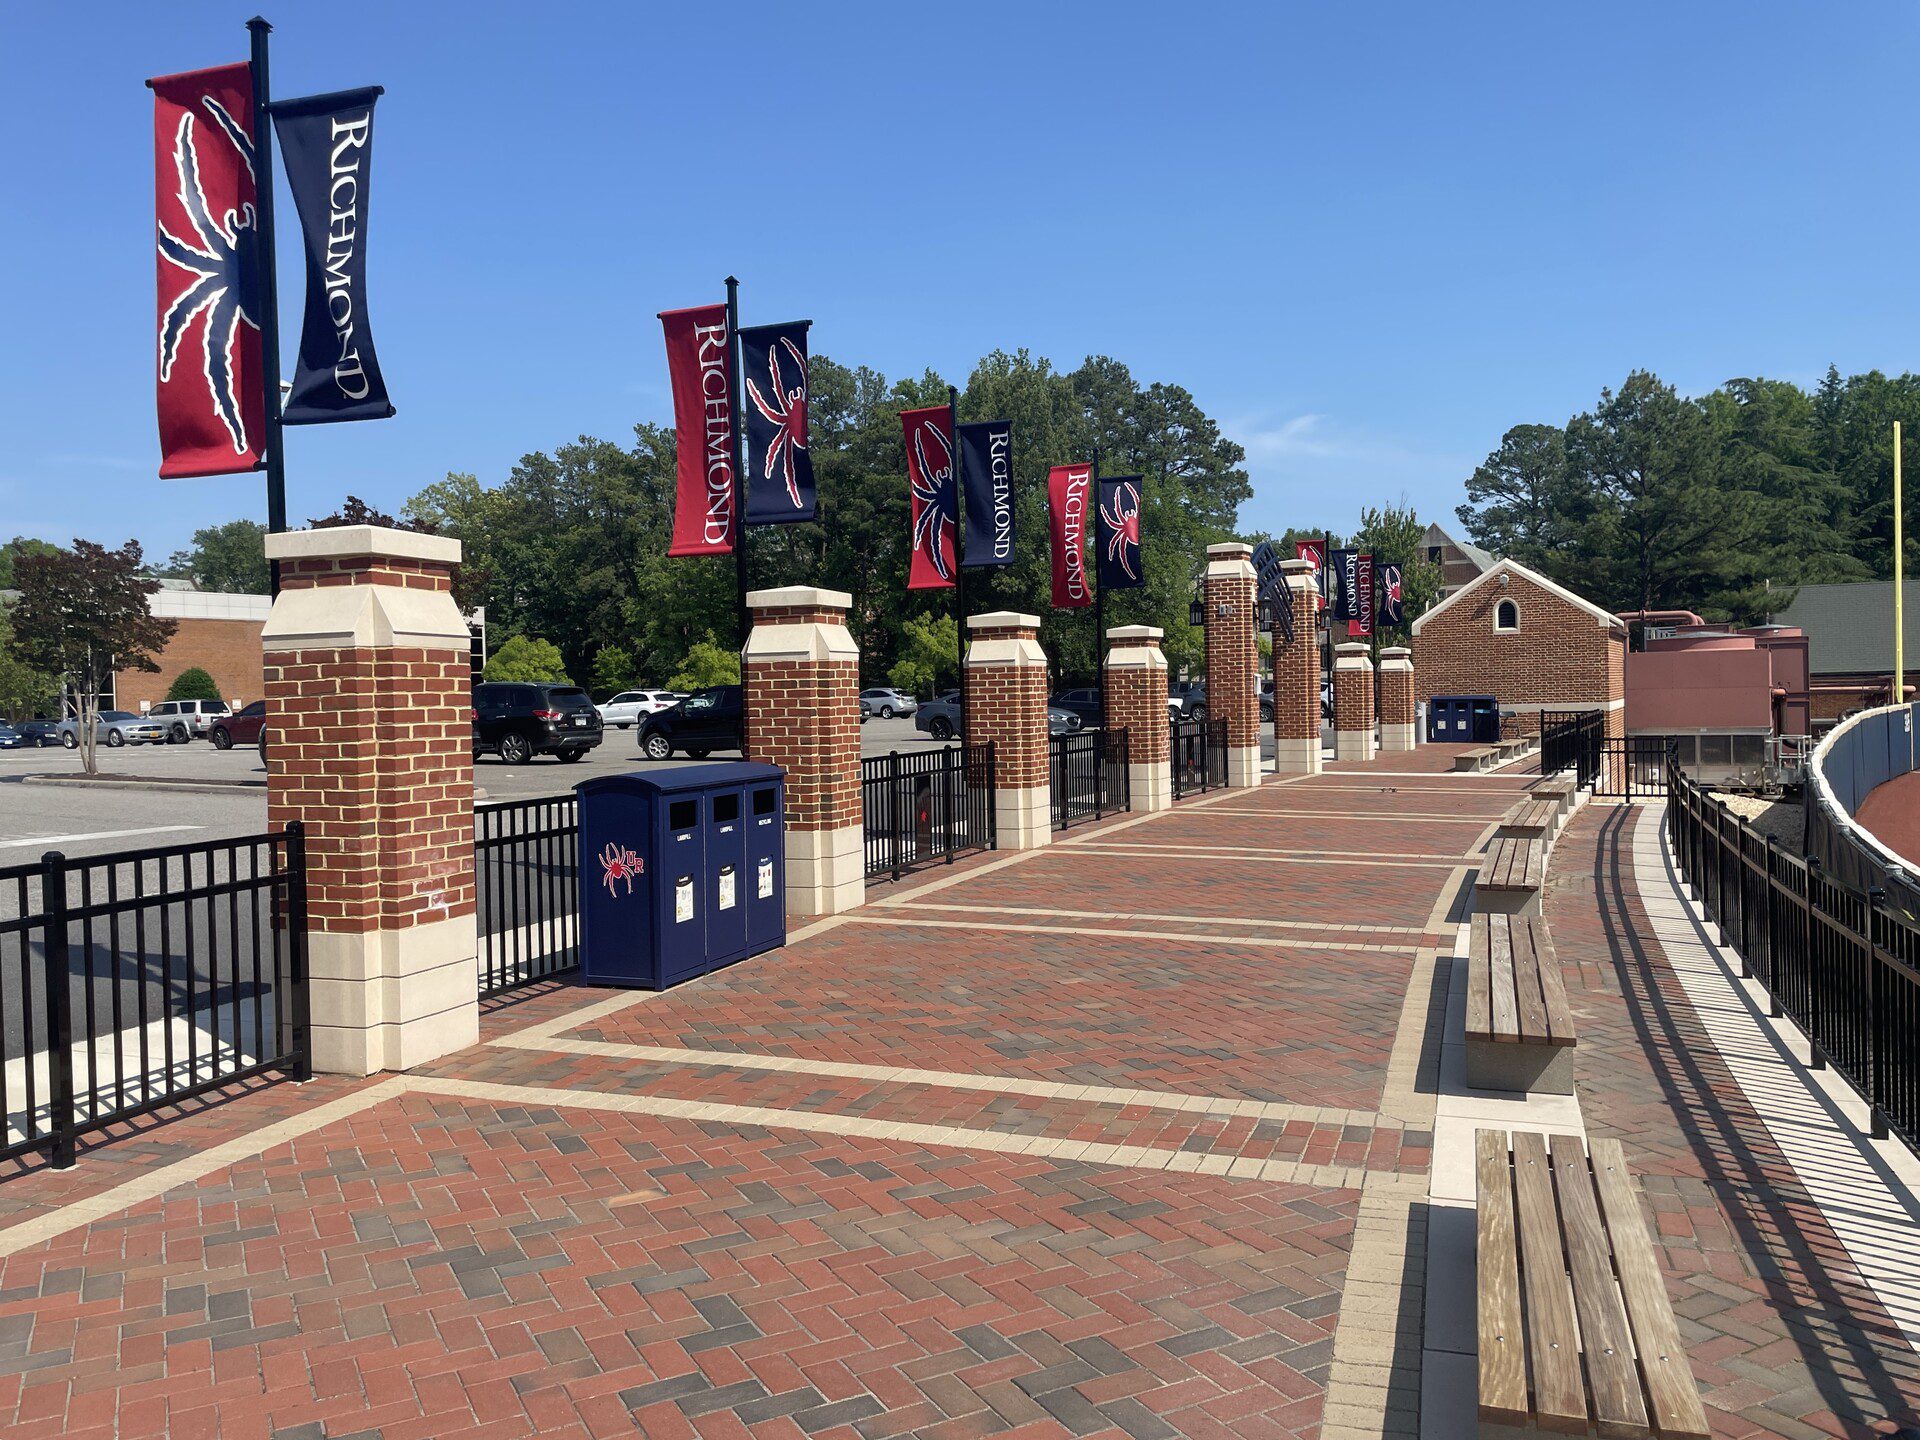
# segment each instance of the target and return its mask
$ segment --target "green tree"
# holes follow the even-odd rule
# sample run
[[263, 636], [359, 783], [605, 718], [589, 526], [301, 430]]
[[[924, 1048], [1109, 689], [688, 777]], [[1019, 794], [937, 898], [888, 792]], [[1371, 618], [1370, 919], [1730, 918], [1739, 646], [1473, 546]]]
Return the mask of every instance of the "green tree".
[[191, 578], [201, 589], [218, 592], [260, 594], [270, 593], [270, 568], [264, 552], [265, 526], [251, 520], [239, 519], [195, 531], [190, 549], [174, 553], [169, 562], [168, 572]]
[[558, 648], [547, 640], [517, 635], [505, 641], [487, 662], [483, 677], [487, 682], [570, 683], [565, 662]]
[[133, 539], [114, 550], [77, 538], [71, 550], [16, 556], [14, 582], [21, 595], [7, 617], [13, 628], [12, 650], [25, 664], [65, 678], [78, 694], [80, 756], [86, 774], [97, 774], [97, 701], [116, 670], [159, 671], [153, 655], [171, 640], [178, 622], [152, 616], [148, 599], [160, 586], [146, 574], [141, 546]]
[[1554, 425], [1522, 424], [1508, 430], [1497, 448], [1466, 482], [1468, 501], [1455, 512], [1475, 544], [1512, 559], [1564, 583], [1573, 579], [1579, 565], [1575, 541], [1592, 516], [1592, 491], [1576, 482], [1568, 467], [1565, 429]]
[[[1401, 567], [1403, 608], [1408, 624], [1438, 600], [1443, 578], [1440, 567], [1428, 559], [1422, 541], [1427, 528], [1404, 498], [1400, 504], [1362, 508], [1360, 527], [1353, 540], [1354, 547], [1373, 554], [1377, 579], [1382, 565], [1396, 564]], [[1375, 651], [1383, 644], [1405, 644], [1404, 636], [1375, 635]]]
[[12, 627], [4, 610], [0, 610], [0, 719], [17, 720], [52, 714], [57, 710], [59, 699], [59, 683], [57, 677], [25, 662], [14, 651]]
[[12, 540], [0, 546], [0, 590], [12, 589], [15, 585], [14, 566], [19, 557], [31, 555], [50, 555], [58, 553], [58, 547], [50, 542], [26, 537], [17, 536]]
[[636, 686], [640, 672], [630, 651], [618, 644], [610, 644], [601, 648], [594, 658], [590, 685], [594, 692], [608, 696]]
[[908, 619], [903, 626], [900, 656], [887, 672], [889, 683], [896, 688], [920, 695], [946, 688], [957, 688], [959, 683], [959, 662], [957, 652], [957, 626], [951, 613], [936, 617], [919, 616]]
[[179, 674], [171, 684], [165, 698], [170, 701], [193, 700], [219, 701], [223, 698], [212, 676], [202, 667], [190, 667]]
[[692, 691], [708, 687], [742, 683], [738, 654], [718, 644], [710, 634], [690, 647], [681, 664], [667, 682], [667, 688], [677, 691]]

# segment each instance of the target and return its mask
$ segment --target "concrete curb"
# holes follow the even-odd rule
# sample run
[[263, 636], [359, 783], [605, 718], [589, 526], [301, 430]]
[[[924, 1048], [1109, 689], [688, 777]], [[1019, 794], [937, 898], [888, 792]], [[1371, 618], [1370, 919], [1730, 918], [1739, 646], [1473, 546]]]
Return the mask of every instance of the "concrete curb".
[[264, 779], [236, 781], [196, 780], [175, 780], [162, 777], [36, 775], [31, 774], [18, 777], [23, 784], [99, 789], [160, 790], [184, 793], [219, 794], [255, 791], [264, 793], [267, 783]]

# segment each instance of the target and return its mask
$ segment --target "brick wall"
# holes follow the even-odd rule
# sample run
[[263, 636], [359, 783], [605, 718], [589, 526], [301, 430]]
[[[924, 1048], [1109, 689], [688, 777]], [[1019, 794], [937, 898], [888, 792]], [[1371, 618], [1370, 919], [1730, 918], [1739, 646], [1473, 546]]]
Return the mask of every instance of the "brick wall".
[[[1050, 787], [1050, 763], [1046, 717], [1048, 688], [1045, 664], [980, 664], [969, 661], [965, 670], [966, 708], [969, 743], [994, 743], [996, 786], [1007, 789]], [[996, 641], [1037, 641], [1037, 627], [1009, 625], [970, 628], [969, 637], [974, 646]]]
[[[758, 660], [748, 656], [743, 667], [745, 753], [748, 758], [786, 768], [786, 823], [789, 830], [834, 830], [862, 824], [858, 660]], [[753, 609], [754, 627], [777, 625], [845, 626], [845, 611], [822, 606], [767, 606]]]
[[1321, 727], [1320, 660], [1316, 635], [1316, 597], [1310, 582], [1311, 563], [1297, 560], [1282, 563], [1289, 576], [1287, 592], [1292, 606], [1294, 640], [1289, 642], [1277, 624], [1272, 635], [1274, 678], [1274, 718], [1276, 739], [1310, 741], [1317, 752]]
[[[1626, 634], [1622, 624], [1602, 625], [1596, 612], [1568, 599], [1511, 562], [1502, 562], [1472, 589], [1419, 619], [1413, 642], [1416, 699], [1423, 703], [1438, 695], [1493, 694], [1502, 708], [1515, 710], [1518, 727], [1524, 734], [1538, 731], [1540, 710], [1612, 709], [1607, 733], [1617, 733], [1624, 720]], [[1517, 630], [1495, 631], [1496, 607], [1504, 600], [1513, 600], [1518, 612]], [[1506, 587], [1498, 582], [1502, 572], [1510, 576]]]
[[1251, 563], [1245, 557], [1251, 547], [1236, 545], [1211, 546], [1205, 588], [1206, 621], [1207, 705], [1210, 721], [1226, 721], [1228, 748], [1259, 748], [1259, 735], [1256, 585]]
[[1351, 656], [1339, 656], [1333, 675], [1335, 730], [1351, 732], [1371, 731], [1375, 722], [1374, 677], [1372, 662], [1363, 655]]
[[118, 708], [139, 712], [144, 704], [159, 703], [180, 674], [192, 667], [204, 668], [213, 678], [222, 698], [237, 708], [263, 695], [261, 625], [259, 620], [186, 617], [177, 619], [174, 637], [154, 658], [160, 669], [154, 674], [123, 669], [115, 677], [115, 698]]
[[1151, 627], [1122, 627], [1109, 632], [1112, 639], [1105, 675], [1107, 725], [1129, 730], [1128, 759], [1135, 766], [1169, 762], [1171, 751], [1167, 672], [1163, 658], [1156, 666], [1145, 659], [1148, 654], [1159, 658], [1161, 647], [1159, 630], [1150, 635], [1138, 635], [1127, 632]]
[[1382, 662], [1378, 670], [1377, 685], [1379, 717], [1382, 725], [1413, 725], [1416, 720], [1413, 675], [1410, 670], [1399, 668], [1389, 663], [1394, 658], [1403, 656], [1403, 652], [1390, 649], [1382, 651]]

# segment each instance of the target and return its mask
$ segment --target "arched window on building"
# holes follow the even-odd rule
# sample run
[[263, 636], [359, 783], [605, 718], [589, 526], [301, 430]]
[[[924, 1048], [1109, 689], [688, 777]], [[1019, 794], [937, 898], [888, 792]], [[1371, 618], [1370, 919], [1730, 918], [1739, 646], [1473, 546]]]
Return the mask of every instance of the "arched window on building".
[[1520, 628], [1520, 618], [1517, 603], [1510, 598], [1500, 600], [1496, 608], [1494, 629], [1498, 632], [1515, 632]]

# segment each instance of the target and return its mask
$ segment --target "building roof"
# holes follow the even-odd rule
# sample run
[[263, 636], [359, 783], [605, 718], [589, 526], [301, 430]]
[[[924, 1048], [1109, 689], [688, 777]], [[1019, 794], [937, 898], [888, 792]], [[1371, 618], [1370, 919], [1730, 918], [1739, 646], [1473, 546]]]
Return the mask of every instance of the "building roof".
[[1460, 541], [1436, 523], [1430, 523], [1421, 543], [1428, 548], [1438, 545], [1449, 546], [1484, 573], [1497, 562], [1497, 557], [1487, 550]]
[[[1812, 675], [1890, 674], [1893, 667], [1893, 584], [1890, 580], [1801, 585], [1791, 605], [1769, 617], [1773, 622], [1800, 627], [1809, 638], [1809, 667]], [[1913, 632], [1920, 627], [1920, 581], [1905, 581], [1905, 609], [1910, 617], [1905, 638], [1905, 669], [1920, 672], [1920, 637]]]
[[1419, 635], [1426, 624], [1476, 590], [1496, 582], [1500, 575], [1510, 573], [1520, 577], [1584, 611], [1594, 618], [1602, 628], [1618, 628], [1624, 631], [1626, 625], [1619, 618], [1583, 597], [1510, 559], [1502, 559], [1416, 618], [1410, 627], [1413, 635]]

